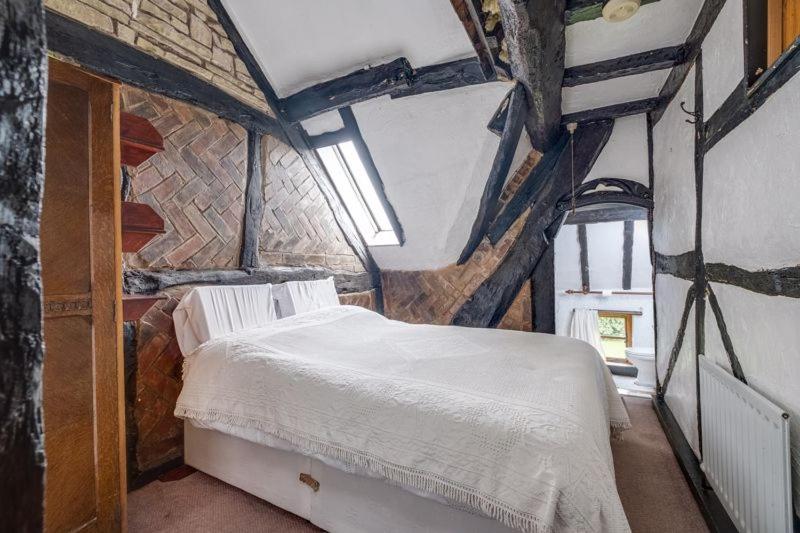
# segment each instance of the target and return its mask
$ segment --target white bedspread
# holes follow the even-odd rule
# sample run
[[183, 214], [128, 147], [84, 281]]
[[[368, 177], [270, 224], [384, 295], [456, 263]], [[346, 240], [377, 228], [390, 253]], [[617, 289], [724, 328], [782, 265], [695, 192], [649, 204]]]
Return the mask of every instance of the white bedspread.
[[303, 453], [328, 458], [494, 518], [516, 529], [539, 532], [630, 531], [616, 489], [610, 445], [610, 428], [624, 429], [631, 425], [610, 374], [595, 350], [581, 341], [556, 336], [497, 330], [408, 324], [390, 320], [360, 307], [342, 306], [300, 314], [262, 327], [232, 334], [205, 343], [185, 358], [183, 389], [174, 414], [237, 436], [268, 443], [275, 438], [286, 440]]

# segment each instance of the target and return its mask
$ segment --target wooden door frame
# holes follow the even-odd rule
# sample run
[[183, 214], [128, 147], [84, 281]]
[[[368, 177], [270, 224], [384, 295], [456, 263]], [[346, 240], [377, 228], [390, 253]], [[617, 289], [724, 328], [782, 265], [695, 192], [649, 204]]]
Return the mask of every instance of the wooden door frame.
[[97, 484], [98, 531], [125, 531], [126, 503], [124, 396], [124, 365], [122, 347], [122, 283], [121, 214], [121, 174], [119, 133], [120, 109], [120, 84], [113, 80], [96, 75], [51, 57], [49, 61], [49, 80], [81, 88], [88, 93], [90, 110], [90, 196], [91, 210], [90, 223], [92, 323], [94, 352], [94, 394]]
[[43, 363], [41, 266], [39, 254], [39, 224], [44, 176], [44, 126], [46, 67], [45, 23], [42, 0], [5, 0], [0, 15], [0, 32], [8, 45], [7, 54], [0, 63], [0, 77], [8, 82], [0, 85], [0, 113], [4, 130], [0, 136], [0, 213], [4, 214], [0, 227], [0, 397], [0, 480], [0, 531], [36, 532], [42, 530], [45, 458], [41, 417], [42, 399], [41, 383]]

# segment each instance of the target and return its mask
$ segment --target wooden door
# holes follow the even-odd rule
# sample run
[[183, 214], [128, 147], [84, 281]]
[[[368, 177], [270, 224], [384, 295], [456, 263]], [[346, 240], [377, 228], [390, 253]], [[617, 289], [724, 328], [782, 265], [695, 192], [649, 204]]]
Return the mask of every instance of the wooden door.
[[85, 531], [117, 531], [124, 528], [123, 411], [121, 337], [121, 250], [118, 86], [51, 59], [47, 100], [45, 184], [41, 222], [42, 275], [44, 295], [44, 330], [45, 352], [43, 393], [46, 466], [45, 530], [50, 532]]

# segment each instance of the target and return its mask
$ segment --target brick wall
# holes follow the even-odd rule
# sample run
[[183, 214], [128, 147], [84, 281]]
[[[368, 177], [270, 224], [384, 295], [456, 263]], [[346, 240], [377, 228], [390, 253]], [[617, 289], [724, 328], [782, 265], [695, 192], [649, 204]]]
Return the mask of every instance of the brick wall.
[[[196, 107], [126, 86], [122, 90], [122, 110], [148, 118], [164, 139], [165, 150], [136, 168], [127, 168], [133, 184], [129, 200], [149, 204], [164, 218], [166, 233], [157, 237], [137, 253], [124, 254], [125, 267], [141, 269], [213, 269], [238, 267], [241, 244], [247, 153], [246, 131], [239, 126]], [[316, 184], [296, 152], [272, 137], [266, 137], [262, 146], [265, 210], [259, 257], [263, 265], [300, 266], [325, 266], [338, 270], [363, 271], [363, 266], [347, 244]], [[135, 330], [135, 353], [125, 354], [135, 369], [135, 394], [128, 406], [132, 429], [129, 434], [132, 445], [131, 468], [135, 474], [156, 468], [182, 455], [182, 423], [172, 415], [181, 386], [182, 356], [177, 344], [171, 314], [180, 299], [191, 287], [184, 286], [162, 292], [169, 298], [154, 306], [137, 322]], [[375, 309], [375, 291], [340, 296], [343, 303]]]
[[[521, 230], [528, 213], [527, 211], [519, 217], [501, 240], [494, 247], [485, 238], [465, 265], [451, 265], [437, 270], [417, 271], [381, 271], [386, 317], [414, 323], [449, 324], [453, 316], [480, 285], [499, 265]], [[531, 294], [530, 281], [521, 290], [498, 327], [530, 331], [532, 327]], [[538, 162], [541, 156], [538, 152], [532, 150], [505, 186], [501, 199], [501, 205], [507, 203], [532, 169]]]
[[244, 63], [239, 60], [224, 30], [205, 0], [78, 0], [45, 0], [46, 7], [119, 39], [148, 53], [175, 65], [216, 86], [242, 101], [260, 110], [273, 114], [261, 93], [247, 71]]

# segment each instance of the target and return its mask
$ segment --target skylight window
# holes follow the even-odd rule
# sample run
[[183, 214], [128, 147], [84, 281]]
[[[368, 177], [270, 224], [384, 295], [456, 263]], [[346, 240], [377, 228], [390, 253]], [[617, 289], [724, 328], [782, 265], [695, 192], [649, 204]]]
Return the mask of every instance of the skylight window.
[[380, 246], [399, 245], [400, 241], [393, 227], [384, 205], [352, 141], [344, 141], [330, 146], [320, 147], [317, 151], [333, 183], [368, 246]]

